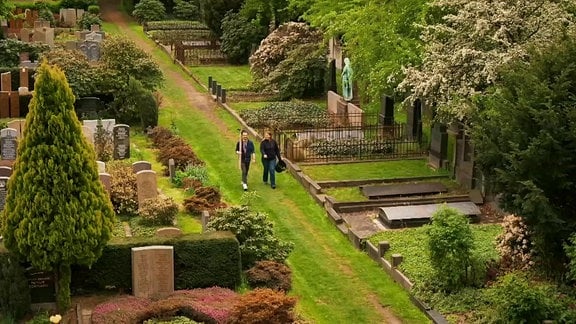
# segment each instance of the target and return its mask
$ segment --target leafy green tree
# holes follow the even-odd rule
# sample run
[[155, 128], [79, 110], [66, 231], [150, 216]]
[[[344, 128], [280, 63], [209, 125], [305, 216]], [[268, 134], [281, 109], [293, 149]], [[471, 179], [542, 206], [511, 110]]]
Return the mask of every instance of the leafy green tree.
[[291, 18], [297, 19], [297, 15], [294, 15], [292, 11], [289, 10], [288, 5], [288, 0], [245, 0], [240, 12], [242, 16], [246, 18], [266, 30], [271, 29], [273, 30], [283, 23], [291, 20]]
[[3, 253], [0, 257], [0, 320], [8, 319], [8, 316], [15, 319], [19, 319], [27, 313], [30, 307], [31, 298], [27, 280], [22, 266], [12, 254], [8, 253]]
[[451, 291], [465, 286], [469, 281], [469, 269], [472, 263], [472, 252], [474, 244], [473, 235], [469, 226], [469, 222], [465, 215], [461, 214], [457, 210], [443, 206], [432, 216], [432, 224], [428, 227], [427, 232], [429, 238], [428, 249], [430, 252], [430, 260], [434, 270], [434, 277], [436, 282], [444, 289]]
[[477, 153], [476, 161], [493, 193], [501, 195], [501, 205], [508, 211], [522, 217], [533, 234], [533, 239], [538, 257], [550, 270], [562, 269], [565, 259], [562, 245], [576, 229], [576, 181], [576, 111], [574, 107], [576, 103], [576, 64], [573, 59], [576, 54], [576, 43], [572, 34], [552, 38], [550, 48], [534, 48], [529, 51], [530, 63], [511, 62], [500, 72], [501, 77], [486, 95], [477, 99], [478, 113], [472, 117], [472, 137]]
[[17, 67], [20, 62], [20, 58], [19, 54], [22, 52], [28, 52], [31, 59], [37, 59], [39, 55], [49, 49], [49, 46], [45, 44], [35, 43], [30, 43], [24, 42], [14, 39], [2, 39], [0, 42], [0, 66], [5, 67]]
[[221, 36], [222, 34], [222, 30], [221, 26], [222, 20], [228, 11], [232, 11], [236, 12], [240, 10], [243, 0], [200, 0], [200, 5], [202, 16], [203, 21], [214, 34]]
[[166, 15], [166, 9], [164, 5], [161, 1], [157, 0], [143, 0], [136, 4], [132, 13], [132, 14], [140, 24], [149, 21], [159, 21], [164, 19]]
[[574, 15], [567, 10], [570, 1], [494, 0], [434, 0], [429, 3], [431, 9], [441, 13], [443, 19], [434, 21], [423, 27], [422, 38], [425, 44], [423, 52], [421, 65], [409, 67], [405, 70], [406, 76], [398, 88], [409, 92], [407, 103], [420, 98], [436, 104], [438, 117], [449, 121], [453, 118], [462, 119], [471, 115], [476, 108], [470, 98], [485, 91], [498, 77], [498, 71], [502, 65], [514, 60], [529, 61], [527, 50], [531, 47], [546, 47], [554, 36], [574, 27]]
[[34, 94], [26, 120], [27, 128], [19, 145], [14, 170], [9, 182], [5, 208], [2, 214], [2, 231], [5, 246], [19, 257], [30, 262], [37, 269], [57, 272], [57, 303], [60, 310], [64, 311], [70, 307], [70, 296], [71, 264], [77, 264], [89, 266], [99, 258], [111, 234], [115, 217], [110, 201], [99, 179], [94, 151], [82, 134], [80, 123], [74, 111], [74, 97], [63, 72], [59, 68], [43, 62], [37, 72]]
[[200, 11], [199, 0], [188, 0], [190, 1], [182, 0], [175, 0], [175, 4], [173, 10], [173, 15], [177, 18], [182, 20], [186, 20], [195, 21], [199, 20], [201, 16]]
[[287, 57], [281, 62], [275, 68], [261, 83], [267, 91], [278, 91], [280, 101], [295, 98], [308, 98], [321, 95], [324, 91], [324, 81], [327, 69], [326, 52], [325, 48], [322, 43], [311, 43], [298, 46], [288, 53]]
[[129, 78], [132, 77], [141, 82], [144, 87], [149, 90], [153, 90], [157, 88], [163, 80], [163, 75], [157, 63], [153, 61], [150, 55], [138, 47], [134, 42], [123, 36], [112, 36], [106, 38], [101, 45], [101, 56], [100, 61], [105, 68], [110, 69], [118, 73], [117, 83], [121, 84], [120, 88], [124, 89], [128, 84]]
[[10, 19], [8, 18], [12, 17], [12, 13], [14, 8], [14, 5], [12, 1], [4, 0], [0, 0], [0, 19]]
[[221, 49], [231, 63], [236, 64], [246, 64], [253, 49], [257, 47], [260, 42], [266, 35], [266, 30], [252, 23], [246, 18], [239, 13], [233, 12], [228, 12], [222, 21], [222, 26]]

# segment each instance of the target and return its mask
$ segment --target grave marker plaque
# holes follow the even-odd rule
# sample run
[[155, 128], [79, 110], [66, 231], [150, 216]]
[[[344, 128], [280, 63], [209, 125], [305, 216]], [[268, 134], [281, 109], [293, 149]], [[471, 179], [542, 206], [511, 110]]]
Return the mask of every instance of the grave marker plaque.
[[134, 296], [146, 298], [159, 299], [168, 296], [174, 292], [174, 258], [172, 246], [148, 246], [132, 248], [132, 290]]
[[32, 304], [53, 303], [56, 301], [56, 295], [54, 275], [52, 272], [42, 271], [31, 269], [26, 271], [26, 275], [28, 282], [29, 290], [30, 288], [31, 302]]
[[0, 210], [1, 212], [4, 208], [6, 202], [7, 190], [7, 186], [9, 178], [7, 177], [0, 177]]
[[118, 124], [113, 127], [113, 148], [114, 146], [113, 155], [113, 159], [126, 159], [130, 158], [130, 126], [125, 124]]
[[0, 131], [0, 158], [3, 160], [16, 160], [17, 148], [17, 131], [13, 129], [9, 128], [5, 128]]

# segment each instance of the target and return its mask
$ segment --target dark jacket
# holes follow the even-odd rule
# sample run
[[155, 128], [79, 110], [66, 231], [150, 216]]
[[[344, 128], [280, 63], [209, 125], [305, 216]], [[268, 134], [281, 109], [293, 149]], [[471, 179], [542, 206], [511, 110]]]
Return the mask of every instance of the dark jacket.
[[262, 155], [263, 160], [264, 159], [264, 155], [268, 155], [267, 156], [266, 160], [273, 160], [277, 158], [281, 161], [280, 150], [277, 143], [277, 142], [272, 139], [266, 139], [261, 142], [260, 147], [260, 151]]
[[243, 162], [250, 162], [251, 160], [252, 154], [256, 153], [255, 152], [255, 148], [254, 143], [250, 140], [248, 140], [246, 144], [246, 151], [242, 150], [239, 149], [240, 142], [236, 142], [236, 152], [241, 151], [241, 158]]

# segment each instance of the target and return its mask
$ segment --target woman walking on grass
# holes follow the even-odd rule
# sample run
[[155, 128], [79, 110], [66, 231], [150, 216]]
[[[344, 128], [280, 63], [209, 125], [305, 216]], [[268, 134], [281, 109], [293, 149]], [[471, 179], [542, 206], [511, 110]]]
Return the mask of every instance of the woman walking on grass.
[[264, 139], [260, 145], [260, 151], [262, 155], [262, 163], [264, 168], [263, 173], [263, 182], [268, 185], [268, 177], [270, 180], [270, 185], [272, 189], [276, 189], [275, 174], [275, 170], [277, 161], [282, 161], [280, 154], [280, 150], [276, 141], [272, 139], [272, 135], [270, 131], [266, 131], [264, 135]]

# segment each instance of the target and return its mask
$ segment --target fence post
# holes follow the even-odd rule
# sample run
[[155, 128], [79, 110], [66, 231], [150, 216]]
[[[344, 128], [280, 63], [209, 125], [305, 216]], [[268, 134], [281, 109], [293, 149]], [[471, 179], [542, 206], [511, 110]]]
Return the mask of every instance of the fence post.
[[227, 89], [223, 88], [221, 90], [221, 101], [222, 103], [226, 103], [226, 90]]
[[212, 76], [209, 76], [208, 79], [208, 89], [210, 90], [212, 86], [212, 80], [213, 80]]
[[213, 80], [212, 87], [212, 95], [216, 95], [216, 91], [217, 87], [218, 84], [216, 80]]
[[220, 98], [221, 98], [222, 88], [223, 87], [219, 84], [218, 83], [216, 94], [217, 99]]

